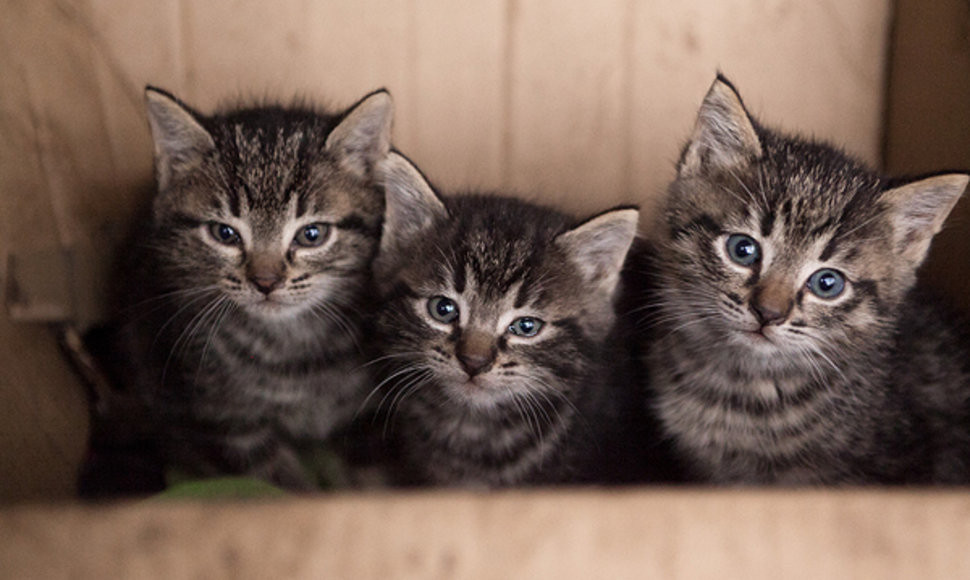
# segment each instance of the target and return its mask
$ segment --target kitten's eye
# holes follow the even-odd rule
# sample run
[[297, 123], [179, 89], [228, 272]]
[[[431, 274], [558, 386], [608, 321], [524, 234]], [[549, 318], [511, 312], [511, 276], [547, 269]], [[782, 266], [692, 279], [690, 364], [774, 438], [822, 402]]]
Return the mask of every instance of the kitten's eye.
[[512, 322], [507, 330], [511, 333], [518, 336], [533, 337], [537, 335], [544, 324], [544, 322], [538, 318], [528, 317], [520, 317]]
[[817, 271], [810, 276], [808, 280], [807, 285], [811, 292], [819, 297], [829, 299], [837, 297], [844, 291], [845, 285], [845, 278], [841, 273], [832, 269], [824, 268]]
[[294, 242], [298, 245], [305, 247], [313, 247], [320, 246], [328, 237], [330, 230], [330, 225], [325, 223], [314, 223], [304, 227], [298, 232], [294, 238]]
[[228, 225], [223, 223], [214, 222], [209, 225], [210, 235], [217, 241], [226, 245], [241, 245], [241, 237], [235, 229]]
[[749, 236], [742, 234], [732, 234], [727, 240], [726, 247], [729, 257], [736, 263], [743, 266], [750, 266], [756, 263], [760, 260], [760, 248], [757, 242]]
[[428, 301], [428, 311], [432, 318], [443, 323], [450, 323], [456, 320], [459, 315], [459, 309], [457, 304], [452, 300], [443, 296], [435, 296]]

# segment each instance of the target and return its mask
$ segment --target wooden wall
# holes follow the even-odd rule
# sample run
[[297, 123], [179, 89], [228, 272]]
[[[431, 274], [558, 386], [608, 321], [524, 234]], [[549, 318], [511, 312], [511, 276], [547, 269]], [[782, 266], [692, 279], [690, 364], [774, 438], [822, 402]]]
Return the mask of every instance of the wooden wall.
[[[879, 160], [890, 0], [736, 0], [728, 3], [715, 0], [486, 0], [459, 2], [452, 0], [0, 0], [0, 302], [0, 410], [0, 466], [7, 481], [0, 488], [0, 497], [25, 497], [25, 488], [70, 490], [70, 473], [83, 446], [84, 404], [51, 339], [29, 321], [89, 323], [98, 319], [106, 271], [151, 172], [151, 152], [141, 96], [145, 83], [166, 87], [204, 110], [239, 97], [307, 98], [344, 106], [376, 87], [388, 86], [396, 102], [395, 140], [438, 184], [516, 190], [578, 212], [592, 212], [620, 203], [640, 203], [648, 210], [671, 176], [673, 162], [692, 125], [695, 111], [718, 68], [735, 80], [751, 109], [770, 123], [837, 141], [871, 163]], [[18, 446], [25, 440], [42, 450], [40, 464]], [[37, 414], [18, 412], [36, 404]]]
[[[970, 3], [965, 0], [896, 0], [896, 17], [891, 39], [893, 46], [887, 102], [885, 165], [888, 171], [899, 174], [918, 174], [942, 169], [970, 171]], [[966, 313], [970, 313], [970, 204], [970, 195], [965, 194], [952, 213], [943, 232], [937, 236], [924, 269], [925, 278], [933, 285], [942, 290]]]

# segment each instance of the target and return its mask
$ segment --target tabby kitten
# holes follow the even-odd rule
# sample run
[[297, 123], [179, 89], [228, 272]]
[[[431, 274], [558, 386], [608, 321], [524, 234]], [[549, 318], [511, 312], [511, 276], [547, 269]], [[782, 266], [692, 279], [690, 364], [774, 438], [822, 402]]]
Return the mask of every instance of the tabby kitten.
[[373, 176], [374, 165], [389, 153], [392, 106], [387, 92], [374, 92], [343, 113], [333, 114], [302, 107], [269, 106], [232, 110], [209, 116], [196, 112], [166, 92], [149, 87], [146, 94], [158, 188], [149, 219], [139, 234], [124, 307], [125, 320], [117, 347], [129, 364], [122, 381], [133, 387], [153, 423], [168, 459], [181, 469], [197, 475], [247, 474], [293, 489], [311, 489], [294, 450], [294, 442], [323, 439], [351, 419], [369, 390], [360, 347], [363, 314], [369, 307], [370, 267], [380, 236], [384, 200]]
[[830, 146], [783, 135], [763, 127], [748, 114], [732, 84], [719, 76], [702, 104], [692, 137], [682, 153], [665, 211], [665, 224], [655, 249], [654, 337], [645, 356], [652, 372], [653, 408], [696, 477], [720, 483], [771, 483], [966, 482], [970, 460], [970, 368], [955, 329], [933, 304], [913, 292], [917, 268], [926, 256], [931, 240], [968, 184], [967, 174], [943, 174], [912, 181], [888, 181]]
[[376, 321], [377, 340], [386, 365], [383, 381], [372, 396], [379, 399], [400, 439], [403, 466], [411, 482], [484, 487], [605, 478], [621, 448], [608, 438], [612, 431], [635, 423], [636, 397], [622, 381], [626, 357], [618, 354], [617, 329], [613, 303], [624, 258], [635, 236], [638, 214], [635, 209], [615, 209], [577, 225], [562, 213], [512, 198], [472, 194], [440, 198], [415, 167], [394, 152], [381, 167], [386, 192], [386, 225], [374, 271], [382, 301]]

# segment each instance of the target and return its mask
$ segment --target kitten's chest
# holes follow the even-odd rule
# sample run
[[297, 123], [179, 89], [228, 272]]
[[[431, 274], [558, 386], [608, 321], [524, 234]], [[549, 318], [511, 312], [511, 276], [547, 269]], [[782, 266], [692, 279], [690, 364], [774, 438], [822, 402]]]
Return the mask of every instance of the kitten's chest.
[[201, 349], [196, 349], [200, 357], [199, 370], [189, 376], [202, 394], [198, 401], [200, 413], [227, 416], [257, 416], [271, 418], [278, 427], [295, 437], [324, 436], [354, 415], [359, 409], [366, 394], [367, 374], [362, 368], [363, 361], [352, 338], [296, 336], [283, 332], [257, 332], [227, 328], [211, 337]]
[[405, 412], [412, 424], [403, 434], [410, 441], [415, 463], [420, 465], [425, 479], [444, 484], [479, 485], [488, 487], [520, 484], [525, 482], [554, 481], [564, 470], [574, 411], [567, 406], [543, 417], [511, 408], [503, 415], [482, 415], [440, 405], [440, 402], [425, 401], [418, 397], [410, 402]]
[[656, 410], [666, 431], [686, 454], [696, 469], [708, 478], [725, 482], [781, 482], [795, 484], [819, 483], [841, 471], [837, 458], [854, 437], [846, 419], [853, 414], [845, 398], [838, 396], [824, 383], [810, 376], [794, 375], [785, 379], [743, 377], [726, 370], [726, 365], [704, 364], [685, 358], [675, 358], [664, 365], [655, 365], [654, 388], [657, 394]]

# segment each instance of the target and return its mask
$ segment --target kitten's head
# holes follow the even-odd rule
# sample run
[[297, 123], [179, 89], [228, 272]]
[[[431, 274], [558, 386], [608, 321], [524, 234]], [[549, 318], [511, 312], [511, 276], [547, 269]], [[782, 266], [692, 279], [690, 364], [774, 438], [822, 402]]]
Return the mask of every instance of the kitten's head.
[[636, 232], [637, 210], [617, 208], [577, 225], [561, 213], [511, 198], [475, 195], [439, 198], [421, 174], [405, 159], [393, 152], [382, 165], [386, 197], [385, 229], [374, 271], [384, 302], [378, 319], [386, 355], [396, 369], [397, 385], [436, 390], [432, 396], [481, 409], [494, 409], [505, 401], [529, 399], [542, 408], [541, 400], [563, 396], [569, 385], [588, 371], [590, 357], [596, 357], [614, 324], [613, 302], [621, 266]]
[[152, 244], [165, 271], [158, 276], [190, 299], [215, 296], [229, 301], [244, 312], [271, 322], [351, 302], [367, 275], [379, 241], [383, 207], [381, 194], [372, 174], [375, 164], [389, 153], [392, 106], [387, 91], [371, 93], [341, 115], [330, 115], [301, 108], [265, 107], [236, 110], [210, 116], [201, 115], [163, 91], [149, 88], [145, 94], [154, 146], [158, 192], [154, 200]]
[[966, 186], [969, 176], [958, 174], [941, 175], [904, 183], [890, 183], [833, 147], [768, 131], [750, 117], [733, 85], [719, 76], [703, 101], [692, 137], [679, 160], [677, 177], [670, 188], [665, 216], [667, 225], [660, 253], [662, 297], [666, 313], [683, 331], [736, 348], [739, 357], [770, 365], [813, 353], [831, 353], [881, 335], [893, 323], [899, 303], [915, 281], [915, 272], [925, 257], [931, 241]]

